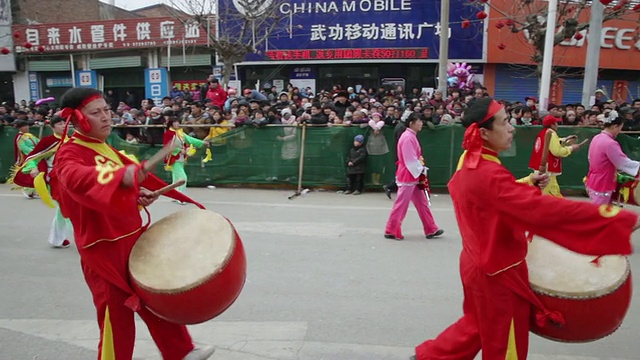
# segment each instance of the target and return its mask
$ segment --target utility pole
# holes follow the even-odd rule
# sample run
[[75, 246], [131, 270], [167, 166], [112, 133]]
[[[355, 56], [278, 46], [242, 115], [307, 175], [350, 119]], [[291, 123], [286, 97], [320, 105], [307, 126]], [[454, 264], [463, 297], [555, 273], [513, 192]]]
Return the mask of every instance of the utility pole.
[[449, 38], [449, 24], [450, 2], [449, 0], [441, 0], [441, 17], [440, 21], [441, 27], [440, 37], [439, 56], [438, 88], [438, 90], [442, 92], [443, 98], [447, 98], [447, 70], [448, 60]]
[[590, 107], [591, 98], [595, 96], [595, 91], [597, 86], [599, 63], [600, 54], [602, 25], [603, 21], [604, 5], [599, 1], [592, 1], [591, 9], [590, 13], [591, 15], [587, 39], [587, 47], [585, 71], [582, 94], [582, 99], [581, 103], [586, 107]]
[[557, 15], [558, 0], [549, 0], [544, 49], [544, 53], [540, 86], [539, 107], [540, 111], [546, 111], [549, 103], [549, 96], [551, 84], [551, 76], [553, 60], [553, 54], [555, 35], [555, 31]]

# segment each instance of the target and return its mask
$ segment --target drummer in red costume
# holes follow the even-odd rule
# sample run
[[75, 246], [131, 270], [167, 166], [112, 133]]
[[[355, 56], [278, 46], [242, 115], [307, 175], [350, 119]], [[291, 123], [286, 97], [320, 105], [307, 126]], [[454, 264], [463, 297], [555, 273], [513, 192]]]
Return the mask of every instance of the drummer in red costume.
[[[551, 115], [547, 115], [543, 120], [543, 128], [537, 136], [532, 154], [530, 159], [529, 168], [536, 172], [545, 172], [549, 174], [549, 183], [542, 189], [542, 193], [558, 197], [562, 197], [559, 185], [556, 177], [562, 174], [562, 158], [567, 157], [582, 147], [588, 140], [585, 140], [578, 144], [568, 144], [577, 137], [573, 136], [561, 139], [557, 134], [558, 124], [561, 119]], [[548, 155], [546, 164], [542, 164], [545, 145], [545, 137], [550, 136], [550, 140], [548, 146]]]
[[[72, 122], [76, 130], [70, 139], [62, 144], [57, 152], [51, 178], [52, 197], [58, 201], [63, 215], [71, 220], [74, 226], [75, 240], [80, 255], [82, 269], [96, 308], [101, 335], [98, 360], [121, 360], [132, 359], [135, 340], [134, 310], [148, 326], [151, 335], [165, 360], [207, 360], [215, 350], [211, 347], [196, 349], [185, 326], [167, 322], [149, 311], [131, 289], [128, 270], [129, 255], [134, 244], [147, 227], [150, 220], [145, 207], [157, 200], [152, 192], [167, 185], [158, 178], [146, 172], [143, 166], [104, 143], [111, 131], [111, 112], [100, 91], [87, 88], [75, 88], [66, 92], [61, 100], [61, 116]], [[198, 204], [179, 192], [173, 190], [165, 194], [177, 200]], [[147, 215], [147, 223], [143, 225], [139, 207], [143, 207]]]
[[528, 247], [527, 232], [549, 239], [573, 251], [589, 255], [630, 254], [632, 250], [630, 242], [631, 233], [640, 226], [637, 214], [617, 208], [544, 196], [536, 185], [545, 187], [549, 175], [533, 174], [519, 181], [499, 162], [498, 153], [510, 148], [514, 130], [503, 107], [494, 100], [488, 98], [476, 101], [466, 112], [462, 123], [467, 126], [463, 145], [465, 149], [457, 170], [448, 185], [462, 237], [463, 248], [460, 258], [460, 269], [464, 293], [463, 316], [433, 340], [429, 340], [416, 347], [416, 355], [411, 359], [426, 360], [473, 360], [481, 349], [484, 360], [527, 359], [532, 304], [535, 304], [535, 321], [544, 326], [563, 322], [562, 315], [550, 309], [545, 309], [530, 288], [525, 259]]

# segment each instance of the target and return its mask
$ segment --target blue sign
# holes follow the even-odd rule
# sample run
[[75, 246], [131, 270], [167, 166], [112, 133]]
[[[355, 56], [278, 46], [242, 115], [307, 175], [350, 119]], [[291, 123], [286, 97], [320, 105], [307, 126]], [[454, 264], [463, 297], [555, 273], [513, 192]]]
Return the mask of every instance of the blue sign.
[[291, 70], [290, 79], [316, 79], [316, 77], [315, 68], [309, 67], [296, 67]]
[[40, 88], [38, 78], [38, 74], [34, 72], [30, 72], [28, 73], [29, 81], [29, 86], [30, 100], [32, 101], [36, 101], [40, 99]]
[[[482, 9], [466, 0], [451, 0], [449, 31], [441, 28], [440, 21], [441, 0], [286, 0], [280, 3], [273, 0], [262, 0], [263, 5], [256, 10], [252, 9], [250, 13], [274, 11], [271, 17], [280, 23], [272, 27], [272, 21], [266, 21], [264, 27], [257, 26], [255, 38], [265, 33], [267, 25], [273, 29], [267, 41], [257, 46], [257, 52], [250, 55], [249, 60], [301, 61], [308, 60], [338, 60], [361, 59], [374, 61], [380, 59], [438, 59], [440, 36], [449, 33], [449, 58], [453, 60], [481, 60], [483, 56], [484, 23], [476, 19], [476, 14]], [[240, 22], [245, 20], [241, 14], [248, 12], [241, 7], [244, 2], [237, 0], [219, 0], [220, 17], [227, 19], [219, 24], [221, 34], [232, 37], [239, 36]], [[248, 30], [249, 36], [240, 40], [250, 45], [253, 34]], [[470, 26], [462, 29], [461, 24], [464, 19], [470, 20]], [[269, 6], [276, 6], [272, 11]]]
[[54, 77], [48, 77], [45, 79], [45, 83], [47, 88], [71, 88], [73, 84], [72, 79], [71, 77], [63, 76], [58, 76]]
[[156, 68], [154, 69], [145, 69], [145, 97], [153, 100], [157, 104], [162, 103], [162, 98], [169, 95], [169, 84], [168, 73], [166, 68]]
[[92, 70], [88, 70], [84, 71], [76, 71], [75, 76], [75, 86], [80, 87], [98, 89], [97, 72]]

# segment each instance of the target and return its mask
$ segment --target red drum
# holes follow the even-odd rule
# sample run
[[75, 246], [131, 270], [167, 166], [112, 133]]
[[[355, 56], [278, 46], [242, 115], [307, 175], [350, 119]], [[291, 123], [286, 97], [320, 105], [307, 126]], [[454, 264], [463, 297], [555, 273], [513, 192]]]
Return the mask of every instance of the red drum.
[[612, 201], [615, 203], [622, 204], [626, 203], [632, 205], [640, 206], [640, 187], [637, 187], [640, 181], [636, 180], [634, 181], [628, 181], [624, 183], [619, 184], [616, 190], [612, 196]]
[[129, 260], [129, 269], [133, 288], [147, 308], [159, 316], [169, 321], [180, 324], [195, 324], [204, 322], [218, 316], [234, 303], [242, 290], [246, 277], [246, 257], [241, 240], [230, 221], [217, 213], [206, 210], [194, 209], [175, 213], [164, 218], [150, 226], [139, 239], [132, 250]]
[[598, 259], [598, 264], [592, 262], [596, 257], [578, 254], [543, 238], [535, 237], [530, 244], [526, 261], [529, 269], [530, 283], [534, 292], [549, 311], [559, 311], [564, 316], [565, 324], [560, 327], [548, 325], [542, 328], [537, 325], [534, 318], [531, 323], [531, 331], [540, 336], [560, 342], [590, 342], [614, 333], [622, 323], [630, 304], [632, 291], [630, 266], [625, 256], [605, 256]]

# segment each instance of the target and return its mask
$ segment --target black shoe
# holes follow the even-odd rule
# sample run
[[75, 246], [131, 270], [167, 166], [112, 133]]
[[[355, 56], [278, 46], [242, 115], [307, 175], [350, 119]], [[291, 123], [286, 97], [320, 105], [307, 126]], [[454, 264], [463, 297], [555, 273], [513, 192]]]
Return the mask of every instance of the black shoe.
[[384, 237], [387, 239], [399, 240], [403, 240], [405, 238], [401, 237], [396, 237], [395, 235], [391, 234], [384, 234]]
[[415, 355], [411, 356], [409, 360], [416, 360], [417, 359]]
[[444, 232], [444, 230], [440, 229], [434, 233], [426, 236], [427, 239], [433, 239], [433, 238], [441, 236]]
[[386, 185], [384, 185], [383, 188], [387, 197], [390, 199], [391, 199], [391, 189]]

